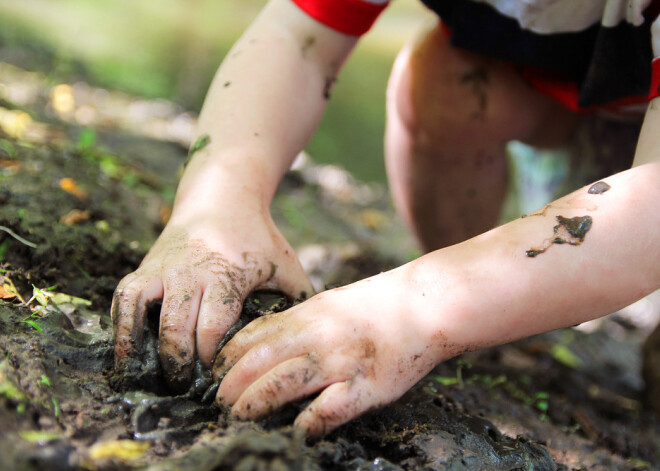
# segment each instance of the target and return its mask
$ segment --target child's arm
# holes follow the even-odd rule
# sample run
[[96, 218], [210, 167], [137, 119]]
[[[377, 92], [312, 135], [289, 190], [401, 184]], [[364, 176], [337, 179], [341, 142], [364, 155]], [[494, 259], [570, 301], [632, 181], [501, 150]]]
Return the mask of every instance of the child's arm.
[[168, 379], [174, 386], [185, 387], [196, 355], [208, 366], [219, 341], [238, 316], [244, 299], [256, 287], [280, 289], [294, 298], [309, 296], [313, 291], [293, 251], [274, 225], [269, 213], [270, 202], [278, 182], [316, 127], [326, 105], [329, 89], [340, 67], [358, 39], [335, 31], [311, 19], [289, 0], [271, 0], [260, 15], [227, 55], [214, 80], [203, 107], [197, 132], [199, 139], [179, 186], [171, 220], [137, 271], [124, 278], [115, 292], [112, 311], [116, 337], [115, 353], [119, 364], [140, 347], [147, 302], [163, 297], [160, 322], [160, 354]]
[[219, 389], [218, 400], [233, 405], [233, 413], [240, 418], [255, 418], [286, 403], [318, 391], [324, 390], [297, 418], [296, 424], [314, 435], [322, 434], [366, 411], [396, 399], [439, 363], [460, 353], [510, 341], [549, 330], [574, 325], [612, 312], [660, 288], [660, 97], [649, 105], [633, 169], [605, 178], [604, 183], [585, 187], [556, 201], [534, 214], [514, 221], [458, 245], [435, 251], [395, 270], [320, 295], [280, 315], [259, 319], [247, 326], [220, 352], [213, 374], [220, 377], [230, 368]]

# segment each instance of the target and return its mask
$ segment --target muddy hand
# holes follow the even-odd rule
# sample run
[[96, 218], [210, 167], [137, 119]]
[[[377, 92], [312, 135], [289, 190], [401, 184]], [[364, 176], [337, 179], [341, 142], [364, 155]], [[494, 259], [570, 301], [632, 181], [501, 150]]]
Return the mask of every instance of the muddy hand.
[[291, 248], [279, 233], [269, 217], [250, 217], [250, 230], [240, 234], [228, 232], [227, 227], [236, 227], [236, 219], [203, 218], [183, 224], [175, 222], [168, 225], [139, 268], [121, 281], [113, 298], [112, 314], [115, 333], [115, 356], [117, 362], [140, 351], [148, 302], [162, 299], [159, 328], [159, 349], [162, 365], [169, 383], [177, 390], [187, 387], [196, 354], [207, 368], [224, 333], [238, 320], [244, 298], [255, 289], [277, 289], [294, 298], [304, 297], [312, 293], [312, 288]]
[[237, 334], [218, 355], [213, 368], [214, 377], [224, 377], [219, 389], [217, 399], [223, 405], [233, 405], [232, 414], [239, 419], [254, 419], [278, 409], [285, 404], [322, 391], [296, 419], [295, 424], [314, 436], [322, 435], [368, 410], [395, 400], [432, 369], [437, 360], [435, 341], [425, 318], [415, 313], [406, 297], [406, 282], [401, 270], [395, 270], [345, 287], [323, 293], [281, 314], [256, 319]]

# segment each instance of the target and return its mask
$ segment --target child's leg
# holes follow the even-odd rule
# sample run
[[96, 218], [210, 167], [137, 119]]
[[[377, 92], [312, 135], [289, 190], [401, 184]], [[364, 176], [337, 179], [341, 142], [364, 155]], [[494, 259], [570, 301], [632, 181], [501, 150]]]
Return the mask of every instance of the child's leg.
[[490, 229], [497, 223], [507, 184], [507, 164], [504, 145], [513, 138], [537, 146], [561, 145], [570, 137], [578, 117], [525, 84], [508, 64], [452, 48], [437, 25], [422, 33], [400, 53], [393, 70], [388, 90], [388, 114], [386, 138], [386, 158], [391, 189], [396, 206], [424, 249], [428, 251], [459, 242]]

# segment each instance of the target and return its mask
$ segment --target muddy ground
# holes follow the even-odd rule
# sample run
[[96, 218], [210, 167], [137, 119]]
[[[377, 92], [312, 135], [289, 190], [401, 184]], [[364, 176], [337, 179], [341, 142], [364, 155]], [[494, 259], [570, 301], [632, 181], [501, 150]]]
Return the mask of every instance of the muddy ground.
[[[290, 426], [297, 410], [295, 405], [260, 423], [234, 421], [208, 401], [208, 384], [201, 380], [185, 395], [173, 396], [160, 381], [157, 368], [145, 372], [147, 380], [130, 383], [129, 391], [116, 388], [124, 382], [114, 373], [109, 305], [115, 285], [122, 276], [135, 269], [166, 221], [178, 172], [184, 160], [193, 117], [168, 102], [144, 100], [94, 88], [80, 81], [71, 88], [46, 75], [0, 63], [0, 414], [0, 469], [173, 469], [207, 470], [326, 469], [551, 470], [560, 469], [629, 470], [660, 469], [660, 418], [642, 406], [640, 343], [647, 329], [614, 315], [590, 333], [570, 329], [463, 356], [441, 365], [398, 402], [356, 420], [318, 441], [308, 441]], [[340, 285], [403, 263], [416, 254], [380, 186], [358, 183], [339, 169], [304, 162], [284, 180], [273, 207], [275, 219], [297, 249], [317, 288]], [[279, 299], [262, 293], [246, 307], [246, 315], [258, 315]], [[0, 47], [0, 60], [24, 64], [35, 52]]]

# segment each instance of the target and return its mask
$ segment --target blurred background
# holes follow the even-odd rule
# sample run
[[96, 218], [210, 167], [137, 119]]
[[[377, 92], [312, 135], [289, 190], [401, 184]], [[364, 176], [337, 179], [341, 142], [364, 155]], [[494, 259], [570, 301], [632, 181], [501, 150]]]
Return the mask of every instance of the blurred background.
[[[149, 98], [163, 98], [177, 103], [184, 110], [199, 111], [212, 77], [225, 54], [266, 2], [262, 0], [161, 0], [157, 2], [142, 0], [0, 0], [0, 62], [9, 62], [25, 69], [45, 73], [53, 82], [81, 80], [91, 85]], [[324, 122], [306, 150], [320, 163], [339, 163], [359, 179], [369, 182], [385, 182], [382, 142], [387, 77], [398, 50], [430, 16], [419, 0], [397, 0], [385, 11], [372, 31], [363, 39], [338, 80]]]

